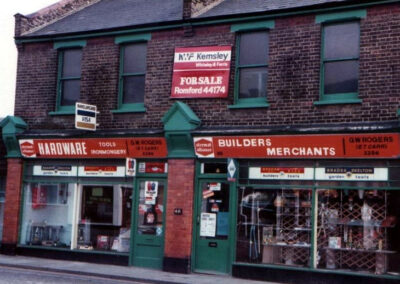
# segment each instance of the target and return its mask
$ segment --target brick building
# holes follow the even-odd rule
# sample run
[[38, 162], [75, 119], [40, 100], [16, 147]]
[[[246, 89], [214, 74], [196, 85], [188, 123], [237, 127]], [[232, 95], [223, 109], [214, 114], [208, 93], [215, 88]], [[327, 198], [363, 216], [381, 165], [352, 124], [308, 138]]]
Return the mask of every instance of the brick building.
[[[183, 272], [209, 272], [290, 282], [303, 276], [304, 281], [353, 281], [357, 279], [373, 283], [399, 281], [399, 219], [400, 186], [399, 167], [400, 11], [400, 1], [303, 0], [299, 1], [185, 0], [135, 0], [65, 0], [28, 16], [16, 15], [15, 39], [18, 50], [18, 64], [15, 115], [2, 121], [3, 139], [6, 143], [8, 168], [2, 253], [32, 255], [116, 263]], [[79, 124], [96, 131], [75, 129], [76, 103], [96, 105], [98, 127], [93, 125], [93, 112], [82, 110], [77, 113], [86, 118]]]

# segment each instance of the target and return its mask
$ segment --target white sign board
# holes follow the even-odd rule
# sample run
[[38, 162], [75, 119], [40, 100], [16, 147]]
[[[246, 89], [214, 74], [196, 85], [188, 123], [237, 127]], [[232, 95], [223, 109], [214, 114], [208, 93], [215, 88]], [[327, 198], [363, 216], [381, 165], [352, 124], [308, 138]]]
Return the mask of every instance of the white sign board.
[[290, 167], [249, 167], [249, 179], [254, 179], [277, 180], [313, 180], [314, 176], [314, 168]]
[[388, 168], [383, 168], [361, 167], [327, 167], [325, 168], [316, 168], [316, 180], [333, 180], [354, 181], [388, 181]]
[[96, 129], [96, 123], [97, 107], [94, 105], [90, 105], [77, 102], [76, 101], [75, 110], [75, 128], [79, 129], [95, 131]]
[[216, 233], [216, 218], [217, 214], [211, 213], [201, 213], [200, 226], [200, 236], [203, 237], [215, 237]]
[[125, 167], [123, 166], [79, 166], [78, 172], [78, 176], [83, 177], [125, 177]]
[[69, 176], [67, 177], [77, 176], [77, 168], [76, 166], [64, 165], [34, 165], [33, 170], [33, 175], [36, 176]]

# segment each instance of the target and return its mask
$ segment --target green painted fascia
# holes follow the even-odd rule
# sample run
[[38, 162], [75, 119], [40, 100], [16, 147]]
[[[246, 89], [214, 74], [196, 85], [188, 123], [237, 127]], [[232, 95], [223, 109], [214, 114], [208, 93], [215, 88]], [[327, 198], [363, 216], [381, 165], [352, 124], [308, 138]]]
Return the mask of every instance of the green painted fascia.
[[194, 148], [193, 144], [193, 140], [191, 134], [188, 132], [180, 131], [182, 132], [166, 132], [165, 135], [167, 144], [168, 154], [168, 158], [195, 158]]
[[87, 43], [86, 40], [76, 40], [72, 41], [63, 41], [55, 42], [53, 48], [56, 49], [64, 48], [68, 48], [81, 47], [79, 48], [85, 47]]
[[126, 43], [135, 42], [147, 41], [151, 40], [151, 33], [143, 33], [141, 34], [125, 35], [121, 36], [117, 36], [115, 39], [115, 43], [118, 44], [122, 44]]
[[237, 24], [232, 25], [231, 28], [231, 32], [241, 32], [254, 30], [271, 29], [275, 27], [275, 21], [273, 20], [266, 20], [268, 21], [253, 22]]
[[14, 116], [7, 116], [7, 117], [3, 119], [0, 123], [0, 127], [3, 128], [3, 134], [5, 130], [5, 128], [7, 128], [14, 133], [20, 133], [17, 131], [21, 129], [25, 130], [27, 128], [27, 124], [26, 123], [22, 118]]
[[[203, 19], [190, 19], [190, 24], [193, 26], [201, 26], [219, 24], [224, 24], [241, 23], [245, 22], [269, 20], [284, 17], [307, 14], [316, 13], [331, 12], [342, 11], [350, 9], [357, 9], [369, 7], [376, 5], [381, 5], [395, 3], [399, 3], [400, 0], [388, 0], [384, 1], [377, 1], [366, 3], [360, 3], [347, 6], [313, 9], [306, 9], [308, 10], [286, 12], [259, 16], [250, 16], [219, 19], [215, 20]], [[73, 35], [37, 37], [38, 38], [30, 37], [32, 38], [25, 37], [23, 38], [19, 37], [14, 40], [16, 44], [39, 42], [45, 42], [61, 40], [72, 40], [83, 39], [106, 36], [128, 35], [134, 33], [142, 33], [172, 29], [181, 28], [187, 25], [187, 20], [186, 22], [161, 26], [157, 26], [137, 28], [133, 28], [125, 30], [113, 31], [90, 32], [83, 34]]]
[[162, 121], [164, 125], [164, 131], [189, 131], [197, 128], [201, 123], [201, 121], [188, 105], [182, 102], [178, 101], [171, 107], [163, 117]]
[[23, 132], [27, 129], [27, 125], [22, 118], [13, 116], [8, 116], [0, 122], [0, 126], [2, 129], [2, 133], [3, 141], [6, 147], [7, 153], [7, 158], [18, 158], [22, 157], [20, 151], [19, 143], [16, 135]]
[[346, 11], [342, 12], [325, 14], [321, 14], [316, 16], [315, 21], [317, 24], [335, 21], [340, 21], [356, 19], [361, 19], [366, 18], [367, 14], [367, 13], [366, 9], [359, 9], [361, 10]]

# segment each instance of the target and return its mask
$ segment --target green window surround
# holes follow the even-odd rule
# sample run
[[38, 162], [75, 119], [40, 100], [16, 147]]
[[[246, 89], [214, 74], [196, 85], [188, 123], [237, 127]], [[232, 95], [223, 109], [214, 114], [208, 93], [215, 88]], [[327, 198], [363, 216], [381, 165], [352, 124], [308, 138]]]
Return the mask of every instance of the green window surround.
[[252, 108], [259, 108], [268, 107], [267, 96], [268, 59], [269, 55], [269, 29], [274, 28], [274, 21], [265, 21], [263, 22], [257, 22], [232, 25], [230, 30], [236, 33], [236, 51], [235, 74], [234, 104], [227, 107], [231, 109]]
[[151, 38], [151, 34], [137, 34], [133, 35], [121, 36], [115, 38], [115, 43], [120, 45], [120, 58], [119, 81], [118, 106], [117, 110], [112, 110], [112, 113], [131, 113], [135, 112], [138, 113], [147, 111], [144, 104], [146, 67], [147, 43]]
[[358, 104], [363, 102], [359, 97], [358, 86], [359, 73], [360, 43], [360, 19], [366, 18], [366, 10], [358, 10], [354, 11], [348, 11], [335, 13], [316, 15], [316, 23], [322, 24], [321, 43], [320, 83], [320, 97], [319, 101], [314, 102], [314, 105], [346, 104]]
[[55, 42], [53, 47], [58, 50], [58, 61], [57, 84], [57, 91], [55, 111], [48, 114], [52, 115], [73, 115], [75, 111], [75, 102], [79, 100], [81, 72], [82, 48], [86, 46], [86, 40], [77, 40], [75, 41], [65, 41]]

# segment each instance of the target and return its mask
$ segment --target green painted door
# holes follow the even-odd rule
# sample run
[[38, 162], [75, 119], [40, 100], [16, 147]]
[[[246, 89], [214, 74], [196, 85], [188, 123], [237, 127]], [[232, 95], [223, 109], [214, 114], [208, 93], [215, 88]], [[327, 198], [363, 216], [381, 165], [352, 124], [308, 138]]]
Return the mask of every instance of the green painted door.
[[162, 269], [162, 267], [164, 252], [165, 204], [167, 188], [165, 179], [150, 178], [146, 179], [142, 178], [137, 180], [137, 186], [138, 190], [135, 190], [135, 199], [136, 203], [134, 217], [134, 229], [133, 244], [134, 244], [131, 257], [134, 266]]
[[230, 188], [230, 184], [225, 180], [212, 180], [208, 179], [199, 181], [198, 185], [196, 205], [196, 228], [195, 245], [194, 270], [198, 272], [220, 273], [230, 274], [231, 260], [230, 252], [231, 254], [230, 243], [233, 236], [230, 236], [231, 216], [232, 205], [231, 204], [232, 194]]

